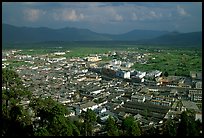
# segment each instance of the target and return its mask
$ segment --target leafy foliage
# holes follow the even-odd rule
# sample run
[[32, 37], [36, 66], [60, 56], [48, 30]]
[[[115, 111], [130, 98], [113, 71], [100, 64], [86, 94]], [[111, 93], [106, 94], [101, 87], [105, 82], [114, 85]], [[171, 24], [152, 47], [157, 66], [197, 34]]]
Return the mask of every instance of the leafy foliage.
[[87, 109], [86, 113], [85, 111], [82, 111], [81, 116], [81, 117], [84, 121], [82, 125], [82, 129], [83, 127], [82, 131], [82, 135], [88, 136], [92, 136], [93, 134], [93, 126], [97, 119], [95, 112], [94, 113], [91, 109]]
[[140, 130], [138, 122], [131, 116], [130, 116], [126, 118], [125, 118], [122, 123], [123, 129], [124, 131], [124, 135], [127, 136], [140, 136], [141, 134], [141, 130]]
[[107, 131], [107, 135], [110, 136], [119, 136], [119, 131], [116, 124], [114, 119], [110, 116], [109, 117], [106, 122], [105, 129]]
[[39, 135], [62, 136], [72, 136], [73, 128], [74, 127], [72, 123], [70, 122], [68, 118], [64, 117], [69, 113], [68, 111], [63, 105], [55, 101], [49, 97], [50, 98], [42, 99], [34, 99], [30, 106], [33, 107], [37, 117], [40, 117], [40, 120], [35, 122], [35, 126], [38, 126], [36, 131], [35, 135]]
[[194, 114], [190, 112], [186, 111], [184, 112], [182, 112], [181, 116], [181, 120], [178, 127], [177, 135], [180, 136], [199, 136], [199, 129], [197, 129], [198, 127], [195, 120]]
[[3, 86], [2, 95], [2, 119], [3, 131], [2, 135], [5, 136], [18, 136], [22, 135], [21, 133], [26, 136], [34, 134], [32, 132], [32, 125], [31, 118], [27, 109], [23, 107], [20, 103], [21, 101], [26, 99], [30, 99], [30, 97], [31, 93], [24, 87], [20, 77], [19, 77], [17, 73], [11, 70], [7, 69], [2, 69], [2, 88]]
[[176, 122], [171, 119], [168, 119], [165, 123], [164, 121], [163, 130], [163, 135], [168, 136], [176, 136], [177, 130], [177, 124], [175, 123]]

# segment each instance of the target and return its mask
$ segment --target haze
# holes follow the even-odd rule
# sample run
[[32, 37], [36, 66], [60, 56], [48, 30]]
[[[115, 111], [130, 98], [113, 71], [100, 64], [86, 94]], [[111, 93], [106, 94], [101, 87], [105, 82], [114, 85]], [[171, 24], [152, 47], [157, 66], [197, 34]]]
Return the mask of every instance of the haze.
[[115, 34], [124, 33], [135, 29], [152, 30], [178, 31], [181, 32], [193, 32], [202, 30], [202, 2], [135, 2], [116, 2], [112, 3], [108, 2], [45, 2], [3, 2], [2, 7], [2, 23], [10, 24], [17, 26], [40, 27], [59, 28], [68, 27], [85, 28], [100, 33], [104, 33]]

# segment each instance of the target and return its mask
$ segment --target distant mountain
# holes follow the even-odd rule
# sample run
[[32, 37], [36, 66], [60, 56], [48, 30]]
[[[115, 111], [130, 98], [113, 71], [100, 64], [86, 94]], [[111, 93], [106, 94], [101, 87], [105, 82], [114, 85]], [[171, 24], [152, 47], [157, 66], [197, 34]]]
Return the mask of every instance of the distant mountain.
[[139, 43], [146, 44], [150, 44], [167, 45], [193, 45], [197, 46], [197, 45], [201, 46], [202, 44], [202, 32], [197, 32], [183, 33], [174, 32], [160, 36], [156, 38], [150, 39], [145, 39], [137, 41]]
[[18, 27], [6, 24], [2, 24], [2, 32], [3, 32], [2, 36], [3, 42], [33, 42], [54, 41], [112, 41], [137, 41], [135, 40], [154, 38], [164, 34], [169, 33], [166, 31], [162, 31], [142, 30], [135, 30], [122, 34], [116, 35], [106, 34], [102, 34], [91, 31], [87, 29], [68, 28], [68, 27], [60, 29], [52, 29], [44, 27], [35, 28], [29, 27]]
[[172, 44], [181, 45], [179, 44], [186, 45], [184, 44], [190, 45], [201, 44], [202, 42], [202, 32], [183, 33], [175, 32], [162, 31], [146, 30], [135, 30], [125, 33], [116, 35], [108, 34], [102, 34], [91, 31], [87, 29], [83, 29], [73, 28], [68, 27], [60, 29], [54, 29], [43, 27], [34, 28], [30, 27], [18, 27], [11, 25], [6, 24], [2, 24], [2, 40], [3, 44], [6, 43], [32, 43], [39, 42], [60, 41], [68, 42], [75, 41], [105, 41], [109, 42], [122, 41], [126, 42], [126, 41], [142, 44], [162, 44], [167, 45], [165, 44], [174, 45]]
[[2, 24], [2, 41], [5, 42], [35, 42], [54, 41], [101, 41], [108, 40], [112, 39], [108, 37], [91, 31], [87, 29], [68, 28], [68, 27], [61, 29], [52, 29], [44, 27], [35, 28], [27, 27], [18, 27], [6, 24]]
[[117, 40], [130, 41], [135, 41], [143, 39], [148, 39], [155, 38], [162, 35], [169, 33], [168, 31], [163, 31], [147, 30], [134, 30], [126, 33], [113, 36], [112, 35], [113, 40]]

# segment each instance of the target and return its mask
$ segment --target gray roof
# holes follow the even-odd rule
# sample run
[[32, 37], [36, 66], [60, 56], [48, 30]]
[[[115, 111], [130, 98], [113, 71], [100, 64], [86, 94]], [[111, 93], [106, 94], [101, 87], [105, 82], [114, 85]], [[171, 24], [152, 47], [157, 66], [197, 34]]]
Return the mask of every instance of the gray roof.
[[182, 101], [183, 106], [187, 108], [188, 109], [192, 109], [196, 111], [199, 111], [199, 109], [195, 102], [187, 101]]
[[96, 103], [92, 101], [90, 101], [86, 103], [81, 105], [80, 107], [81, 109], [91, 107], [95, 105], [96, 105]]

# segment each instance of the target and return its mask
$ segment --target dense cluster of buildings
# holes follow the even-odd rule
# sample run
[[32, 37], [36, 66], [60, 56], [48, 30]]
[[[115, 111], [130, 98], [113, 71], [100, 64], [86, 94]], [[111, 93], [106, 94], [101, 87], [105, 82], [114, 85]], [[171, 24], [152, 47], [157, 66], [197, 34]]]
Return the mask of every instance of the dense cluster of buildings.
[[[36, 56], [26, 55], [19, 55], [12, 51], [8, 51], [4, 56], [3, 67], [8, 66], [7, 60], [15, 60], [22, 61], [30, 64], [24, 64], [21, 66], [15, 68], [15, 69], [22, 79], [26, 87], [28, 87], [35, 97], [39, 97], [44, 98], [51, 97], [56, 100], [67, 106], [70, 111], [70, 118], [77, 119], [81, 112], [90, 109], [94, 110], [100, 118], [103, 124], [109, 116], [113, 116], [119, 124], [122, 119], [130, 115], [133, 115], [135, 119], [140, 120], [141, 127], [146, 127], [151, 124], [157, 125], [161, 125], [164, 119], [173, 118], [179, 116], [181, 112], [187, 109], [196, 110], [196, 119], [202, 120], [202, 80], [201, 73], [192, 73], [192, 77], [190, 78], [179, 76], [161, 77], [161, 71], [156, 70], [149, 72], [138, 71], [131, 69], [135, 62], [127, 59], [119, 60], [121, 59], [114, 59], [104, 64], [101, 63], [103, 57], [96, 55], [83, 58], [75, 57], [77, 58], [65, 58], [65, 52], [55, 52], [54, 55], [60, 56], [51, 58], [48, 54]], [[137, 55], [137, 62], [146, 62], [145, 60], [141, 61], [142, 55]], [[127, 52], [124, 54], [134, 57], [134, 52], [133, 54]], [[155, 79], [155, 81], [147, 81], [150, 77]], [[116, 55], [115, 51], [110, 56]]]

